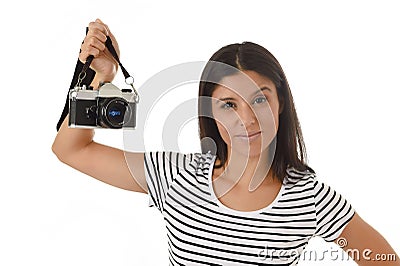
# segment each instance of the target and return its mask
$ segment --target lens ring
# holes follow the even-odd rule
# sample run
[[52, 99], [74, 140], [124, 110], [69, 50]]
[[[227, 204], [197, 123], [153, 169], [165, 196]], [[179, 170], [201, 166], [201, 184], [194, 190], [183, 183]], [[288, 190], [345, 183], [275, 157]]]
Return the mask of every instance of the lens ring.
[[[104, 121], [107, 125], [108, 126], [112, 128], [121, 128], [125, 123], [131, 119], [131, 109], [128, 103], [125, 99], [121, 98], [117, 97], [119, 98], [112, 98], [106, 101], [105, 107], [103, 104], [102, 112], [102, 116], [104, 119]], [[127, 114], [128, 115], [130, 116], [126, 118]], [[115, 110], [109, 110], [111, 109], [117, 109]], [[123, 106], [123, 108], [120, 107]], [[113, 114], [110, 113], [113, 112]]]

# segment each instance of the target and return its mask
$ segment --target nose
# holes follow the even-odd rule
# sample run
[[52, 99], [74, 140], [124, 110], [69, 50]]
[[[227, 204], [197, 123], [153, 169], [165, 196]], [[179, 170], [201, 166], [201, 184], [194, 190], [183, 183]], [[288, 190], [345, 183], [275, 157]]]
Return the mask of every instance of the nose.
[[239, 120], [240, 125], [246, 128], [247, 128], [257, 123], [257, 118], [254, 112], [251, 107], [248, 103], [244, 102], [241, 106], [241, 108], [238, 108], [238, 112]]

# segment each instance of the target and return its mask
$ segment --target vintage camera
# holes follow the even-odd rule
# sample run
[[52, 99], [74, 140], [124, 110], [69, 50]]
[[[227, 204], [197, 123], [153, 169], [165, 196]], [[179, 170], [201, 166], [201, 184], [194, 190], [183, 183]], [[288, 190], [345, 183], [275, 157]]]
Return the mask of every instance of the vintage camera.
[[76, 87], [69, 92], [69, 127], [86, 128], [110, 128], [117, 129], [121, 128], [134, 129], [136, 126], [136, 108], [138, 100], [137, 94], [133, 93], [131, 89], [120, 89], [111, 83], [101, 83], [98, 90], [93, 90], [91, 87], [87, 88], [86, 85]]

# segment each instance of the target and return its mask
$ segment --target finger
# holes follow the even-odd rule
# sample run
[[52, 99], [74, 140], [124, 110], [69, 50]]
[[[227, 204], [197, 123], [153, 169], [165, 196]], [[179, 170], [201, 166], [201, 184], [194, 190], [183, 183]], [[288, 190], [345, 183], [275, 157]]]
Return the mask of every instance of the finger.
[[102, 24], [104, 24], [104, 22], [101, 22], [103, 21], [98, 18], [94, 21]]
[[108, 35], [111, 39], [113, 43], [114, 47], [116, 50], [119, 56], [120, 50], [119, 52], [119, 47], [117, 41], [115, 37], [109, 28], [107, 24], [106, 24], [98, 18], [97, 18], [95, 22], [100, 24], [104, 26], [106, 30], [107, 34], [108, 32], [107, 37]]
[[106, 41], [107, 37], [107, 35], [102, 31], [98, 29], [92, 28], [94, 29], [90, 29], [87, 34], [86, 38], [96, 37], [99, 40], [104, 43]]
[[107, 33], [106, 35], [111, 37], [112, 34], [107, 24], [106, 24], [99, 19], [97, 18], [95, 22], [100, 24], [101, 25], [105, 28]]
[[92, 56], [97, 57], [101, 52], [100, 50], [94, 47], [90, 46], [84, 46], [82, 45], [80, 54], [79, 55], [79, 60], [82, 62], [86, 62], [87, 59], [89, 55], [94, 55]]
[[[86, 36], [81, 46], [81, 51], [83, 51], [87, 53], [91, 53], [92, 55], [96, 56], [100, 53], [99, 52], [104, 50], [105, 48], [105, 42], [106, 38], [104, 34], [99, 30], [95, 29], [91, 29]], [[95, 50], [97, 49], [98, 51]]]
[[92, 30], [96, 29], [101, 31], [101, 32], [107, 36], [108, 36], [108, 33], [107, 28], [103, 23], [97, 22], [97, 20], [94, 22], [90, 22], [89, 25], [89, 31]]
[[86, 39], [85, 40], [83, 46], [90, 46], [97, 49], [101, 51], [103, 51], [106, 47], [103, 41], [99, 40], [96, 36], [91, 36]]
[[105, 26], [107, 30], [109, 35], [108, 36], [110, 37], [114, 47], [116, 51], [118, 56], [120, 56], [120, 52], [118, 43], [115, 37], [111, 31], [110, 30], [108, 26], [109, 25], [104, 24], [104, 26]]
[[102, 21], [101, 23], [105, 28], [108, 34], [108, 36], [111, 36], [109, 37], [113, 36], [113, 35], [110, 30], [107, 24], [104, 24]]

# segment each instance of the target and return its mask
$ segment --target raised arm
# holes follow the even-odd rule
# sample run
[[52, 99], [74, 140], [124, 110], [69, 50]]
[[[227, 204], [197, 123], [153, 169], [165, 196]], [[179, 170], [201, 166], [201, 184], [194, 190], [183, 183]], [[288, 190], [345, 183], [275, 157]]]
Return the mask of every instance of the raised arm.
[[338, 245], [342, 247], [358, 265], [375, 265], [400, 266], [400, 259], [394, 250], [381, 234], [367, 223], [356, 213], [352, 219], [342, 232], [340, 236], [336, 241]]
[[[110, 185], [124, 189], [138, 192], [147, 193], [147, 186], [144, 171], [144, 153], [129, 153], [119, 149], [97, 143], [93, 141], [94, 129], [68, 128], [68, 122], [69, 116], [67, 115], [60, 128], [52, 146], [52, 149], [60, 161], [78, 170]], [[79, 56], [80, 61], [85, 62], [87, 57], [92, 54], [95, 57], [91, 64], [91, 68], [96, 72], [94, 79], [91, 85], [97, 90], [99, 82], [111, 82], [114, 78], [117, 71], [118, 65], [112, 56], [105, 47], [105, 42], [108, 35], [111, 38], [114, 46], [119, 55], [119, 50], [118, 43], [107, 26], [98, 19], [89, 24], [88, 32], [81, 47], [81, 52]], [[126, 162], [126, 158], [130, 160], [129, 167]]]

